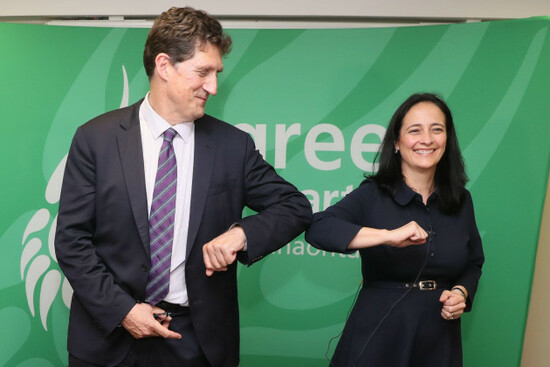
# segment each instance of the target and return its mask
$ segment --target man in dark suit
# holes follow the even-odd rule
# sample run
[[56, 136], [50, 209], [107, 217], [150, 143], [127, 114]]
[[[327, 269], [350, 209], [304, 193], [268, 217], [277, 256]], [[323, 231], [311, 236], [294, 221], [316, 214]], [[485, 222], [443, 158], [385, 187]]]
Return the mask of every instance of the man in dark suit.
[[[150, 91], [144, 99], [129, 107], [109, 112], [90, 121], [76, 131], [68, 157], [61, 196], [55, 245], [58, 262], [74, 289], [70, 315], [68, 341], [70, 366], [237, 366], [239, 361], [239, 330], [235, 258], [249, 265], [281, 247], [304, 230], [311, 220], [311, 208], [306, 198], [293, 186], [280, 177], [262, 158], [249, 135], [204, 113], [204, 107], [209, 96], [217, 93], [217, 74], [223, 70], [222, 56], [230, 50], [231, 40], [223, 31], [219, 22], [204, 12], [188, 8], [173, 8], [158, 17], [149, 33], [144, 52], [144, 65], [150, 81]], [[242, 219], [242, 210], [247, 206], [259, 213]], [[155, 215], [165, 209], [160, 220]], [[171, 189], [173, 194], [163, 197]]]

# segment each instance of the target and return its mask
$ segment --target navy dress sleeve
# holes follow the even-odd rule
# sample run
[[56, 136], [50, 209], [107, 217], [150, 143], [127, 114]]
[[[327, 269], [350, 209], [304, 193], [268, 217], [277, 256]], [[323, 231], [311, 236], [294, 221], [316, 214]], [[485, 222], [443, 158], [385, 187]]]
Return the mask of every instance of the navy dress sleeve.
[[476, 223], [475, 216], [471, 195], [467, 190], [464, 200], [464, 214], [467, 218], [469, 229], [468, 254], [468, 260], [465, 269], [458, 279], [455, 280], [456, 284], [464, 286], [468, 292], [468, 299], [467, 299], [465, 312], [470, 312], [481, 274], [481, 269], [484, 262], [484, 256], [481, 239]]
[[368, 205], [374, 200], [376, 189], [373, 182], [365, 180], [359, 187], [347, 195], [337, 203], [324, 211], [314, 214], [312, 226], [306, 231], [305, 237], [306, 241], [316, 248], [326, 251], [344, 253], [353, 253], [357, 250], [348, 250], [347, 247], [351, 241], [357, 234], [362, 227], [366, 217], [374, 205]]

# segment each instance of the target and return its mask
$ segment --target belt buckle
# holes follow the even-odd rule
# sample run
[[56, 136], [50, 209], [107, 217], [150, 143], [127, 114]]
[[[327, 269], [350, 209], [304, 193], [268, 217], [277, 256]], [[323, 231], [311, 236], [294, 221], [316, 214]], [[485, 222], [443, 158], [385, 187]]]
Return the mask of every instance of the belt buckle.
[[418, 286], [419, 290], [433, 290], [437, 289], [437, 285], [436, 281], [432, 280], [426, 280], [418, 282]]

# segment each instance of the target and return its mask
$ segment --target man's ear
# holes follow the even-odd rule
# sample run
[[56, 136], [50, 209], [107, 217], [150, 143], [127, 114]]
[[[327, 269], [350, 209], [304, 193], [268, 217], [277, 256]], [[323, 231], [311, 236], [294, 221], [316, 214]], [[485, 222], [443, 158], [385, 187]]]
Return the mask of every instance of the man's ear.
[[155, 72], [161, 80], [167, 80], [169, 75], [169, 69], [173, 66], [170, 57], [165, 53], [159, 53], [155, 58]]

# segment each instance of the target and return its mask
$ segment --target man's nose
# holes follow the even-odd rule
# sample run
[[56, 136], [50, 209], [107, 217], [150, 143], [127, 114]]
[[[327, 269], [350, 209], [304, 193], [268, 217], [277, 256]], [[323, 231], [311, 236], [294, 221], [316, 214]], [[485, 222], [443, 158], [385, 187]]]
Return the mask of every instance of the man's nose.
[[203, 86], [204, 90], [210, 94], [208, 95], [216, 95], [217, 93], [217, 75], [212, 75], [208, 77]]

